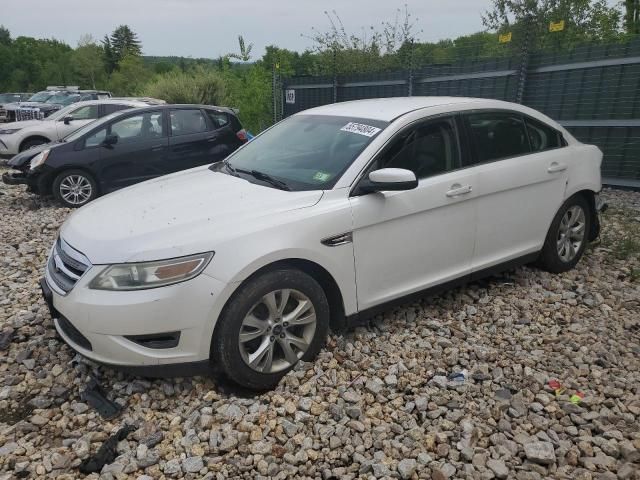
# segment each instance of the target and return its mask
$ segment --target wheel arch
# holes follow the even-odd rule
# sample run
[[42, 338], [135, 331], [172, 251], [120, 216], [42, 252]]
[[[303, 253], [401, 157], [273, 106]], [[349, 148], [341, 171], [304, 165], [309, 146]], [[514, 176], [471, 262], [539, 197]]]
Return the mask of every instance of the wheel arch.
[[591, 219], [589, 232], [588, 235], [588, 240], [591, 242], [595, 240], [599, 235], [600, 231], [600, 226], [599, 222], [595, 196], [597, 193], [596, 191], [589, 189], [582, 189], [573, 193], [570, 198], [575, 196], [579, 196], [583, 197], [586, 201], [589, 207], [590, 219]]
[[330, 328], [334, 331], [341, 331], [347, 327], [344, 301], [342, 293], [337, 282], [331, 273], [319, 264], [311, 260], [300, 258], [286, 258], [271, 262], [257, 269], [240, 282], [226, 301], [221, 311], [222, 315], [241, 287], [253, 279], [267, 272], [284, 268], [296, 269], [305, 273], [310, 276], [319, 283], [325, 294], [329, 303], [330, 313]]
[[52, 142], [52, 140], [41, 134], [32, 134], [21, 140], [21, 141], [18, 148], [19, 152], [20, 152], [24, 151], [23, 147], [28, 141], [35, 140], [41, 140], [45, 141], [42, 143], [48, 143]]

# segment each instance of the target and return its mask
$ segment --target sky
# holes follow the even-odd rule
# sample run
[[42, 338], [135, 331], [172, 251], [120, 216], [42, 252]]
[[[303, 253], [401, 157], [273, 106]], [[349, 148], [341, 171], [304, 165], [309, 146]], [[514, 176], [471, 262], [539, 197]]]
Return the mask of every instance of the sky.
[[430, 41], [453, 37], [482, 30], [481, 14], [490, 6], [490, 0], [314, 0], [31, 0], [0, 0], [0, 23], [10, 30], [12, 37], [24, 35], [39, 38], [55, 38], [75, 47], [82, 34], [90, 34], [96, 39], [100, 39], [121, 24], [127, 24], [138, 34], [145, 55], [170, 55], [213, 58], [238, 50], [237, 35], [242, 34], [246, 41], [254, 44], [252, 54], [254, 59], [263, 55], [265, 46], [273, 44], [283, 48], [300, 51], [311, 46], [313, 41], [304, 37], [312, 34], [312, 26], [321, 31], [329, 31], [329, 24], [324, 12], [335, 10], [341, 18], [348, 32], [359, 33], [363, 27], [378, 26], [384, 20], [393, 20], [397, 10], [407, 4], [409, 12], [419, 20], [419, 40]]

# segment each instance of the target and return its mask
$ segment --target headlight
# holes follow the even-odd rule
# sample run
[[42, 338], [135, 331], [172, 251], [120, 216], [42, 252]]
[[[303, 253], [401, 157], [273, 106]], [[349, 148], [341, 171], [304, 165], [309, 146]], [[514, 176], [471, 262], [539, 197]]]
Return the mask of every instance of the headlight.
[[38, 154], [30, 160], [30, 169], [34, 169], [38, 167], [44, 163], [48, 157], [50, 151], [51, 150], [47, 149]]
[[15, 128], [11, 129], [0, 129], [0, 134], [5, 135], [7, 135], [12, 134], [17, 132], [22, 129], [20, 128]]
[[200, 274], [208, 264], [213, 256], [213, 252], [159, 261], [139, 263], [128, 263], [109, 266], [91, 281], [89, 285], [89, 289], [123, 291], [155, 288], [185, 281], [193, 278]]

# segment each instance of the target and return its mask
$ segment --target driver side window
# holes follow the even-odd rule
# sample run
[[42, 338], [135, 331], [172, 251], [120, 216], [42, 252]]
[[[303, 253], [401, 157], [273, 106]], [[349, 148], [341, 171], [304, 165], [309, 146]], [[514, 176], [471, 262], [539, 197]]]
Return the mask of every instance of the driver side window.
[[70, 113], [74, 120], [81, 120], [98, 119], [98, 105], [88, 105], [79, 108]]
[[413, 171], [417, 179], [426, 178], [443, 173], [454, 170], [460, 167], [460, 156], [455, 125], [453, 118], [439, 118], [418, 125], [399, 134], [377, 160], [375, 168], [400, 168]]

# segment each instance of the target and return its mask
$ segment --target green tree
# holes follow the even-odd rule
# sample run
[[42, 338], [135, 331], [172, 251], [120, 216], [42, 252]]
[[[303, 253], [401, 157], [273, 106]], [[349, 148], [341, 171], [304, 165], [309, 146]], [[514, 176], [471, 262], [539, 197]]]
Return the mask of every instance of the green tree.
[[238, 35], [239, 49], [239, 53], [231, 53], [227, 55], [230, 58], [236, 59], [241, 61], [246, 62], [250, 61], [251, 57], [251, 51], [253, 47], [253, 43], [246, 44], [244, 39], [242, 35]]
[[[618, 8], [609, 6], [606, 0], [492, 0], [493, 6], [483, 17], [483, 22], [486, 27], [497, 32], [508, 30], [512, 31], [517, 40], [524, 38], [526, 29], [532, 37], [533, 46], [540, 48], [552, 47], [567, 49], [579, 42], [589, 41], [616, 40], [620, 35], [621, 12]], [[549, 33], [549, 23], [562, 21], [566, 22], [564, 31]]]
[[104, 82], [105, 76], [105, 65], [103, 61], [104, 51], [102, 47], [96, 43], [91, 35], [83, 35], [79, 41], [77, 47], [73, 52], [71, 58], [71, 63], [76, 81], [83, 86], [88, 86], [95, 89], [97, 84]]
[[2, 25], [0, 25], [0, 45], [10, 46], [11, 42], [11, 38], [10, 31]]
[[108, 82], [108, 87], [116, 96], [129, 96], [138, 94], [149, 80], [153, 74], [144, 64], [143, 60], [139, 56], [131, 55], [126, 55], [118, 64], [116, 69], [111, 75]]
[[640, 0], [624, 0], [625, 14], [624, 19], [626, 32], [629, 34], [640, 34]]
[[118, 60], [116, 57], [112, 46], [110, 37], [106, 34], [102, 40], [103, 60], [107, 73], [111, 74], [117, 66]]
[[141, 93], [146, 96], [162, 99], [170, 103], [186, 103], [219, 105], [224, 103], [225, 97], [225, 86], [221, 74], [210, 67], [198, 66], [187, 72], [183, 72], [178, 69], [174, 69], [153, 79], [142, 88]]
[[121, 25], [116, 28], [109, 38], [109, 43], [108, 43], [111, 53], [116, 64], [123, 60], [127, 56], [132, 56], [136, 57], [141, 55], [141, 44], [137, 37], [137, 34], [131, 30], [129, 26], [125, 25]]

